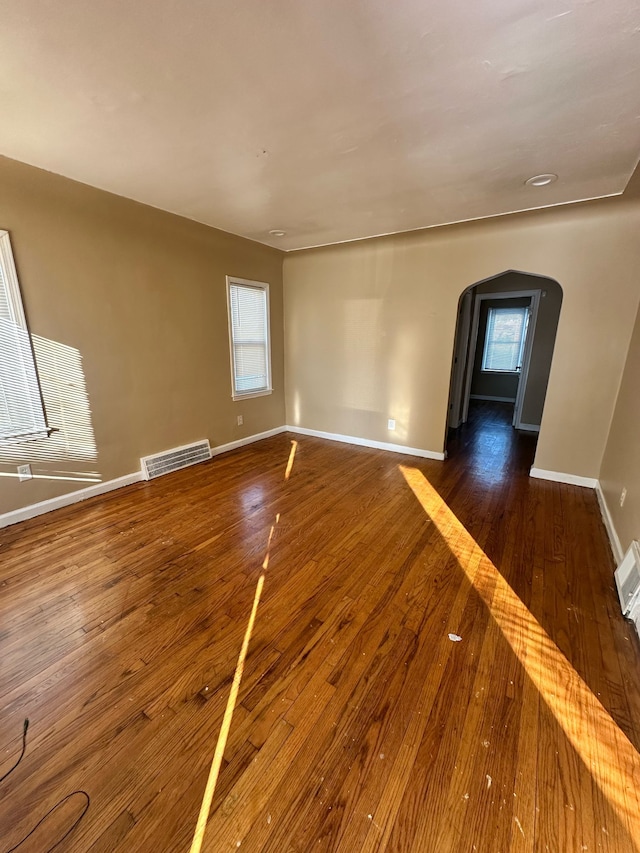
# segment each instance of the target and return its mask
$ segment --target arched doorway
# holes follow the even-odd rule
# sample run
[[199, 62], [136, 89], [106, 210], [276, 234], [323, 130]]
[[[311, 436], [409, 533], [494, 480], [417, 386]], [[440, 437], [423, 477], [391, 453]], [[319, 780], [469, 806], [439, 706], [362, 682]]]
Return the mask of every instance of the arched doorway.
[[499, 445], [509, 438], [506, 429], [528, 437], [534, 448], [541, 423], [562, 301], [562, 288], [555, 280], [539, 275], [516, 271], [506, 271], [468, 287], [460, 297], [451, 375], [447, 429], [447, 451], [451, 452], [464, 436], [468, 444], [479, 431], [483, 431], [486, 439], [477, 442], [476, 457], [481, 456], [482, 447], [490, 447], [488, 424], [493, 421], [493, 432], [500, 432], [501, 441], [494, 441], [494, 455], [499, 454]]

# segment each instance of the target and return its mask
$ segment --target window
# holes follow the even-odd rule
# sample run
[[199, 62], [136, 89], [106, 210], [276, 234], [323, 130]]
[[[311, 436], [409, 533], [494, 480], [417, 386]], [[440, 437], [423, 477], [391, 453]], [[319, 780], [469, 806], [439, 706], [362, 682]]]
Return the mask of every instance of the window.
[[0, 442], [17, 442], [46, 437], [48, 433], [30, 337], [27, 326], [8, 232], [0, 230]]
[[269, 288], [268, 284], [227, 277], [232, 379], [232, 395], [234, 399], [257, 396], [271, 393], [270, 343], [269, 338]]
[[519, 308], [489, 308], [488, 313], [482, 363], [482, 371], [509, 372], [518, 372], [522, 363], [523, 351], [529, 315], [529, 310], [526, 306]]

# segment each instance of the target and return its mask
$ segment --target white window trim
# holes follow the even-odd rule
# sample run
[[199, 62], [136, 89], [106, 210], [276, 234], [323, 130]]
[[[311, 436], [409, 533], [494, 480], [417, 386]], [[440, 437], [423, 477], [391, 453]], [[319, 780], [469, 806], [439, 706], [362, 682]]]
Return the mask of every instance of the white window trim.
[[19, 327], [26, 330], [27, 326], [17, 274], [8, 231], [4, 230], [0, 230], [0, 257], [7, 287], [9, 292], [9, 306], [12, 311], [14, 320]]
[[[500, 307], [493, 306], [488, 308], [487, 315], [480, 372], [484, 374], [502, 375], [509, 376], [519, 376], [522, 370], [500, 370], [493, 368], [489, 368], [483, 367], [487, 357], [487, 337], [489, 325], [489, 319], [491, 311], [510, 310], [512, 309], [504, 309]], [[518, 361], [522, 367], [527, 328], [527, 320], [525, 319], [523, 330], [523, 335], [520, 342], [520, 349], [518, 355]], [[516, 310], [530, 311], [530, 306], [525, 306]]]
[[[24, 310], [21, 291], [10, 240], [9, 232], [5, 230], [0, 230], [0, 260], [7, 291], [9, 308], [11, 312], [13, 321], [17, 327], [25, 332], [31, 340]], [[39, 397], [36, 403], [32, 396], [28, 399], [32, 409], [37, 405], [37, 409], [34, 415], [34, 424], [40, 419], [44, 427], [33, 432], [18, 434], [11, 436], [0, 438], [0, 444], [16, 443], [49, 437], [51, 431], [47, 428], [46, 413], [44, 408], [35, 358], [32, 349], [31, 353]]]
[[[227, 275], [226, 280], [227, 302], [228, 332], [230, 353], [231, 385], [232, 399], [236, 401], [270, 395], [273, 391], [272, 382], [271, 357], [270, 303], [269, 283], [257, 281]], [[231, 312], [231, 285], [250, 287], [264, 291], [266, 296], [266, 348], [267, 388], [242, 392], [237, 391], [235, 387], [235, 360]]]

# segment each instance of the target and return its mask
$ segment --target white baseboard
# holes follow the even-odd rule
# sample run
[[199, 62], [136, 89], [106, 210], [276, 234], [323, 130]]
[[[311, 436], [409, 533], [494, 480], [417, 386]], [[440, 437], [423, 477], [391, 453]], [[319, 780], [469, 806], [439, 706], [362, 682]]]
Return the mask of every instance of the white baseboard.
[[490, 395], [481, 395], [471, 394], [470, 399], [487, 401], [504, 402], [515, 403], [515, 397], [492, 396]]
[[[132, 484], [143, 480], [142, 472], [136, 472], [115, 479], [103, 482], [0, 515], [0, 529], [46, 513]], [[372, 441], [355, 437], [285, 425], [211, 448], [212, 457], [287, 431], [352, 444], [432, 459], [444, 460], [444, 453], [403, 446], [390, 443]]]
[[211, 448], [212, 457], [250, 444], [287, 431], [289, 427], [283, 425], [260, 433], [245, 437], [241, 439], [221, 445], [216, 446]]
[[445, 459], [445, 453], [427, 450], [390, 443], [370, 440], [352, 436], [337, 434], [290, 425], [283, 428], [289, 432], [321, 438], [333, 441], [377, 449], [441, 461]]
[[561, 472], [556, 472], [533, 467], [530, 471], [530, 476], [534, 478], [556, 482], [595, 489], [598, 481], [594, 478], [589, 478]]
[[[46, 513], [111, 491], [144, 480], [141, 471], [111, 480], [103, 482], [0, 515], [0, 529]], [[281, 426], [274, 429], [243, 438], [239, 440], [211, 448], [212, 457], [237, 448], [286, 431], [287, 427]]]
[[536, 432], [540, 432], [540, 425], [533, 424], [521, 423], [515, 428], [523, 431]]
[[28, 506], [0, 515], [0, 528], [8, 526], [87, 499], [96, 496], [139, 482], [143, 479], [141, 471], [103, 482]]
[[597, 481], [595, 489], [602, 517], [608, 536], [614, 558], [616, 565], [620, 564], [624, 556], [624, 552], [602, 489], [600, 482]]

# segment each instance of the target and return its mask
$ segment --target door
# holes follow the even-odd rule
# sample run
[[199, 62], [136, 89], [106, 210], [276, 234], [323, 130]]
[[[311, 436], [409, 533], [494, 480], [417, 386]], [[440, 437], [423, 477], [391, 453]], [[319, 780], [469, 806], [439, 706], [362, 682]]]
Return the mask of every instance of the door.
[[522, 364], [519, 367], [519, 378], [513, 417], [513, 426], [517, 429], [521, 428], [522, 420], [522, 409], [526, 391], [531, 359], [540, 295], [540, 291], [536, 291], [532, 295], [526, 318], [525, 340], [523, 350]]
[[449, 428], [456, 429], [464, 419], [463, 414], [463, 399], [465, 371], [467, 367], [468, 353], [472, 313], [473, 293], [469, 289], [462, 296], [459, 309], [453, 360], [451, 390], [449, 410]]

